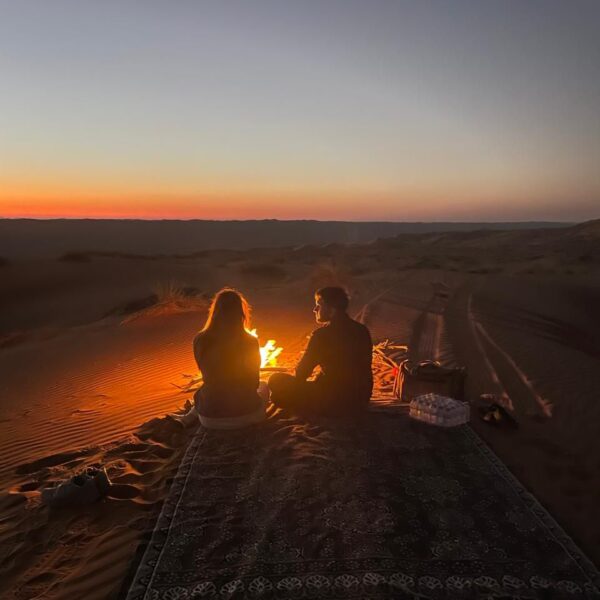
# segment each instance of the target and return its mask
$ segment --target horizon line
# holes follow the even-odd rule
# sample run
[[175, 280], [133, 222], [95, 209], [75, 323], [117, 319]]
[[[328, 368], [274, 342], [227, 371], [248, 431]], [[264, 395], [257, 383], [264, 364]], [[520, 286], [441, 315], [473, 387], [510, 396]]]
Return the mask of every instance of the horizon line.
[[432, 223], [445, 224], [501, 224], [543, 223], [566, 224], [578, 224], [596, 220], [600, 217], [573, 221], [546, 219], [504, 220], [421, 220], [416, 221], [400, 220], [386, 220], [316, 219], [312, 218], [298, 219], [267, 218], [257, 219], [228, 219], [180, 218], [173, 218], [169, 217], [159, 218], [129, 217], [82, 217], [78, 216], [72, 217], [66, 216], [62, 217], [52, 216], [48, 217], [38, 216], [0, 216], [0, 221], [129, 221], [158, 222], [218, 222], [222, 223], [229, 222], [308, 222], [331, 223], [354, 223], [358, 224], [365, 223], [406, 224], [428, 224]]

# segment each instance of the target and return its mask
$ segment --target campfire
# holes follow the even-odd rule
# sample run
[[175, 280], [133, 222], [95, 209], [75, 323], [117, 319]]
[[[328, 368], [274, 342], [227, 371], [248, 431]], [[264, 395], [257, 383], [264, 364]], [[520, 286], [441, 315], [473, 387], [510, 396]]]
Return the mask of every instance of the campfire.
[[[269, 339], [264, 345], [260, 347], [261, 363], [261, 368], [266, 370], [277, 367], [277, 359], [283, 350], [283, 348], [276, 345], [276, 341], [273, 339]], [[247, 332], [258, 339], [257, 329], [253, 329]]]

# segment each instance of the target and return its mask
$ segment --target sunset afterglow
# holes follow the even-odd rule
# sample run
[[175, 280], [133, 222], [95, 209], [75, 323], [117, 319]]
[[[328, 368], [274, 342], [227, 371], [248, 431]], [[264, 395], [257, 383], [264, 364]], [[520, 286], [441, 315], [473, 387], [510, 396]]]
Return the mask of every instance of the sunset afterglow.
[[596, 217], [600, 193], [600, 90], [597, 30], [599, 3], [509, 2], [326, 2], [322, 4], [259, 2], [133, 4], [58, 2], [4, 3], [0, 23], [0, 79], [4, 93], [0, 99], [0, 217], [65, 217], [254, 219], [435, 220], [580, 220]]

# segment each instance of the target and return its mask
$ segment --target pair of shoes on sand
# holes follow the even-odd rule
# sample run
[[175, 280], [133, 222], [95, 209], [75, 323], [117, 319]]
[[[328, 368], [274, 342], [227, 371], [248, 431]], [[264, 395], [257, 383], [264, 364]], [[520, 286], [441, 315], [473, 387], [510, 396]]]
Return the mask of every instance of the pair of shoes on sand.
[[478, 408], [480, 418], [487, 424], [498, 427], [504, 427], [517, 428], [518, 426], [517, 422], [514, 418], [502, 405], [497, 402], [493, 402], [494, 397], [488, 394], [481, 395], [481, 400], [489, 402], [485, 405]]
[[46, 488], [42, 490], [41, 495], [42, 502], [52, 507], [83, 506], [90, 504], [107, 495], [111, 487], [111, 483], [104, 467], [89, 467], [80, 473], [54, 487]]

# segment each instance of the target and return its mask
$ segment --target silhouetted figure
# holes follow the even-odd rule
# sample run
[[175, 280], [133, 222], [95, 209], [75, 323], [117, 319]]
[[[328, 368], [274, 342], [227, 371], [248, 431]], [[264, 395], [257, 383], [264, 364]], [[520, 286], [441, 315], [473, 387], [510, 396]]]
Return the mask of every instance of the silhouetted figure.
[[195, 358], [203, 378], [203, 386], [194, 394], [195, 409], [203, 425], [208, 428], [224, 429], [242, 427], [265, 419], [265, 401], [257, 393], [261, 360], [257, 338], [248, 333], [250, 308], [244, 297], [234, 289], [222, 289], [213, 299], [205, 325], [201, 332], [195, 337], [193, 345]]
[[[372, 343], [369, 331], [364, 325], [352, 319], [347, 313], [349, 299], [344, 289], [337, 287], [324, 287], [315, 292], [315, 314], [317, 322], [325, 325], [312, 333], [304, 354], [297, 366], [295, 376], [278, 373], [272, 375], [269, 381], [272, 402], [278, 406], [294, 411], [330, 415], [344, 415], [357, 412], [366, 407], [370, 399], [373, 383], [371, 366], [372, 356]], [[313, 381], [307, 381], [318, 365], [321, 371]]]

